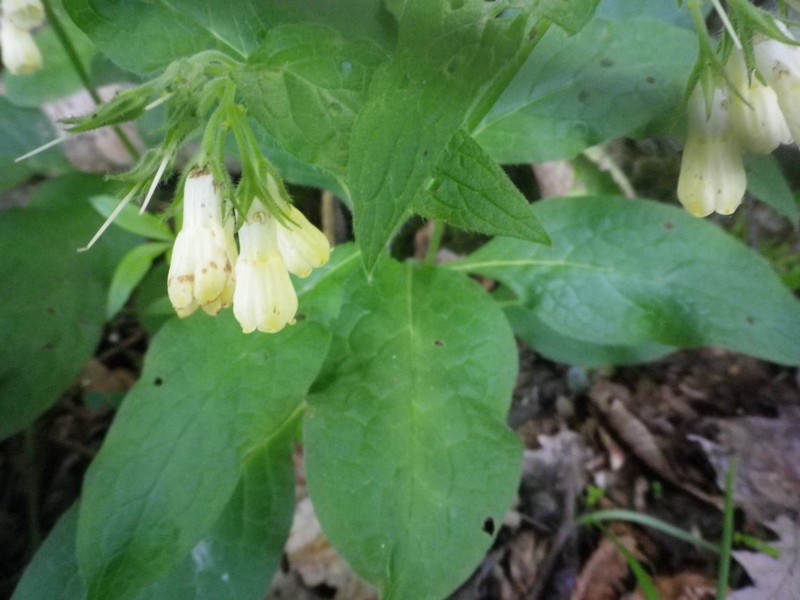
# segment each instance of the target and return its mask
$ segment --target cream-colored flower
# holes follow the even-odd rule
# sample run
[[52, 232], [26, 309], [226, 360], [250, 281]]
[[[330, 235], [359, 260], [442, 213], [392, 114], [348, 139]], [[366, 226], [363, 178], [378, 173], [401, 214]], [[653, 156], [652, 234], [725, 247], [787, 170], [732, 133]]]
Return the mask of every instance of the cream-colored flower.
[[297, 297], [287, 269], [278, 247], [277, 232], [278, 224], [275, 218], [259, 199], [254, 199], [246, 220], [239, 230], [240, 254], [236, 266], [236, 277], [237, 283], [233, 298], [234, 314], [245, 334], [257, 330], [269, 333], [280, 331], [288, 324], [293, 324], [298, 305]]
[[29, 31], [43, 23], [45, 18], [45, 12], [42, 4], [40, 0], [2, 0], [3, 16], [9, 20], [18, 28], [25, 31]]
[[42, 56], [32, 36], [29, 32], [15, 26], [10, 20], [3, 18], [0, 22], [0, 49], [2, 53], [3, 64], [10, 73], [17, 75], [30, 74], [42, 68]]
[[313, 270], [326, 264], [329, 260], [331, 249], [327, 238], [322, 232], [309, 222], [302, 212], [288, 202], [280, 190], [277, 183], [271, 174], [266, 175], [267, 188], [272, 198], [286, 216], [283, 223], [279, 223], [277, 229], [277, 239], [279, 249], [289, 272], [301, 278], [307, 277]]
[[741, 97], [733, 93], [729, 93], [730, 103], [730, 122], [735, 134], [744, 148], [756, 153], [767, 154], [773, 151], [781, 144], [788, 144], [792, 142], [792, 136], [778, 103], [777, 95], [769, 86], [763, 85], [753, 73], [748, 73], [743, 53], [739, 49], [733, 48], [726, 66], [728, 76]]
[[731, 214], [740, 204], [746, 189], [746, 179], [740, 147], [730, 128], [726, 93], [720, 86], [714, 90], [710, 114], [707, 114], [704, 91], [698, 83], [691, 95], [688, 108], [688, 138], [684, 149], [678, 186], [678, 197], [686, 209], [694, 216], [703, 217], [715, 211], [721, 214]]
[[277, 236], [278, 246], [287, 268], [292, 274], [302, 278], [307, 277], [313, 270], [326, 264], [330, 256], [330, 245], [325, 235], [308, 221], [301, 211], [290, 205], [288, 212], [288, 219], [277, 227]]
[[[789, 45], [774, 39], [760, 37], [754, 40], [753, 50], [755, 56], [757, 69], [777, 95], [779, 105], [791, 133], [795, 141], [800, 141], [800, 47]], [[781, 23], [776, 20], [776, 24], [788, 37], [794, 38], [787, 28]]]
[[231, 230], [224, 227], [222, 219], [222, 200], [211, 175], [206, 173], [195, 173], [188, 178], [184, 190], [184, 224], [175, 241], [168, 278], [168, 295], [177, 314], [182, 318], [189, 316], [199, 307], [212, 316], [231, 304], [234, 292], [234, 266], [236, 262], [236, 250]]

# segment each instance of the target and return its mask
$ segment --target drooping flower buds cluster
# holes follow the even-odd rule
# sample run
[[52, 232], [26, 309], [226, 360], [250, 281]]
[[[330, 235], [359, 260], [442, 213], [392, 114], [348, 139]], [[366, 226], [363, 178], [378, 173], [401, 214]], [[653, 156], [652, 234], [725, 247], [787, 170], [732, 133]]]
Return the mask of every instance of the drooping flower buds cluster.
[[[690, 96], [688, 110], [688, 136], [682, 160], [678, 191], [679, 200], [691, 214], [702, 217], [712, 213], [731, 214], [741, 202], [746, 189], [746, 180], [742, 158], [745, 151], [767, 155], [782, 144], [788, 144], [800, 139], [800, 47], [760, 35], [751, 40], [757, 71], [748, 70], [743, 51], [732, 48], [724, 71], [729, 87], [721, 83], [710, 91], [708, 103], [705, 89], [698, 82]], [[780, 22], [775, 24], [787, 38], [793, 37]]]
[[0, 48], [3, 64], [8, 71], [13, 74], [30, 74], [42, 68], [42, 56], [31, 34], [31, 30], [43, 23], [45, 16], [45, 12], [40, 0], [3, 0], [2, 5], [3, 14], [0, 20]]
[[276, 191], [271, 199], [286, 215], [280, 219], [276, 218], [259, 198], [255, 198], [238, 233], [241, 251], [237, 257], [231, 218], [223, 222], [222, 199], [209, 173], [196, 173], [188, 178], [184, 191], [184, 225], [176, 240], [168, 280], [168, 294], [177, 314], [182, 318], [191, 315], [198, 307], [213, 316], [232, 304], [235, 316], [246, 334], [257, 330], [270, 333], [276, 332], [293, 323], [299, 304], [289, 273], [304, 278], [327, 262], [330, 254], [330, 246], [326, 237], [280, 195], [277, 185], [268, 174], [268, 189]]

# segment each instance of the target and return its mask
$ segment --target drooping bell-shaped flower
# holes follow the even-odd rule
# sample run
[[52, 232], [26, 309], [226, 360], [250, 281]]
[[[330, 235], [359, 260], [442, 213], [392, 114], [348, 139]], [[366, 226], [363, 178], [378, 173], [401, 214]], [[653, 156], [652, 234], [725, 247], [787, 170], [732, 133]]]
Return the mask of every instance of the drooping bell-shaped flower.
[[326, 264], [330, 256], [330, 245], [325, 235], [307, 220], [303, 213], [292, 205], [288, 211], [288, 217], [283, 224], [278, 224], [277, 231], [278, 246], [287, 268], [292, 274], [302, 278], [307, 277], [313, 270]]
[[684, 149], [678, 186], [678, 197], [688, 212], [701, 218], [715, 211], [721, 214], [731, 214], [741, 202], [746, 189], [746, 179], [740, 146], [730, 126], [727, 94], [721, 86], [714, 89], [710, 113], [706, 109], [705, 95], [702, 86], [698, 83], [690, 97], [688, 107], [688, 138]]
[[298, 305], [297, 297], [278, 245], [278, 222], [259, 199], [254, 199], [245, 222], [239, 230], [240, 253], [236, 266], [236, 287], [233, 299], [233, 311], [244, 332], [250, 333], [256, 330], [268, 333], [278, 332], [288, 324], [293, 324]]
[[[800, 46], [793, 46], [771, 38], [759, 38], [754, 39], [753, 49], [758, 70], [777, 95], [778, 103], [794, 140], [800, 142]], [[781, 23], [776, 20], [776, 24], [786, 36], [793, 39], [792, 33]]]
[[792, 143], [792, 136], [779, 105], [777, 96], [773, 89], [761, 83], [755, 74], [748, 72], [743, 52], [733, 47], [726, 68], [727, 75], [739, 94], [729, 93], [731, 127], [744, 149], [761, 154], [768, 154], [782, 144]]
[[0, 22], [0, 49], [4, 66], [11, 73], [17, 75], [30, 74], [42, 68], [42, 56], [30, 32], [19, 28], [7, 18], [3, 18]]
[[329, 241], [323, 233], [308, 221], [301, 211], [287, 201], [281, 193], [276, 181], [271, 174], [267, 174], [267, 186], [272, 198], [285, 215], [282, 223], [278, 222], [277, 233], [278, 247], [289, 272], [301, 278], [307, 277], [313, 270], [322, 266], [328, 262], [331, 250]]
[[224, 227], [222, 217], [222, 200], [211, 174], [199, 172], [190, 175], [185, 184], [183, 204], [184, 224], [175, 241], [168, 278], [168, 293], [170, 300], [178, 315], [182, 318], [189, 316], [199, 307], [212, 316], [231, 304], [233, 298], [235, 277], [236, 249], [231, 230]]
[[43, 23], [45, 18], [45, 13], [44, 8], [40, 0], [2, 0], [3, 16], [14, 24], [18, 28], [25, 31], [29, 31]]

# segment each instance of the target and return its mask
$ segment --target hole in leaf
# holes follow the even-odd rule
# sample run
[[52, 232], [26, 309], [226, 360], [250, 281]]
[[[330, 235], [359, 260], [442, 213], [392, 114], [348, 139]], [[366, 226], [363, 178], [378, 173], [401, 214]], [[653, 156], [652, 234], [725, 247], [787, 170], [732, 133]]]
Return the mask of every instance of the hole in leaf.
[[154, 385], [156, 386], [160, 386], [163, 384], [163, 380], [161, 377], [157, 377], [154, 381]]
[[493, 517], [487, 517], [483, 523], [482, 530], [491, 536], [494, 535], [495, 529], [495, 525]]

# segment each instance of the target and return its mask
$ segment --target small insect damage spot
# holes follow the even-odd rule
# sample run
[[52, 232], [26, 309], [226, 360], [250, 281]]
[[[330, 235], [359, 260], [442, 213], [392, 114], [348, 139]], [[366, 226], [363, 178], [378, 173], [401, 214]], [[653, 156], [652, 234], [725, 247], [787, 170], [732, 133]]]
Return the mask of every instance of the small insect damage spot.
[[154, 381], [154, 385], [157, 387], [158, 387], [162, 386], [164, 382], [162, 378], [160, 377], [156, 377]]
[[482, 530], [488, 534], [488, 535], [493, 536], [495, 532], [495, 523], [493, 517], [487, 517], [484, 521], [482, 526]]
[[434, 345], [438, 347], [442, 347], [446, 344], [441, 340], [438, 340], [438, 339], [434, 341]]

